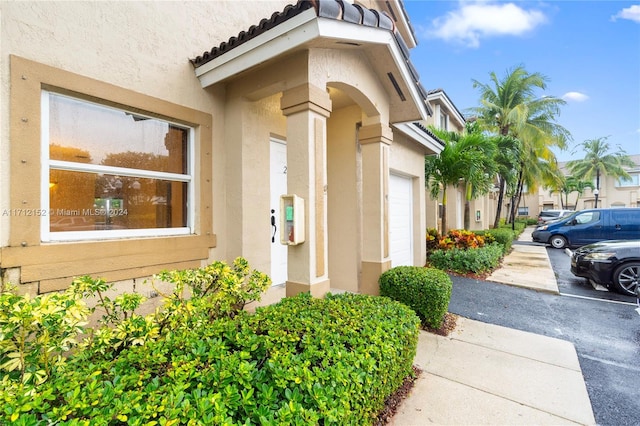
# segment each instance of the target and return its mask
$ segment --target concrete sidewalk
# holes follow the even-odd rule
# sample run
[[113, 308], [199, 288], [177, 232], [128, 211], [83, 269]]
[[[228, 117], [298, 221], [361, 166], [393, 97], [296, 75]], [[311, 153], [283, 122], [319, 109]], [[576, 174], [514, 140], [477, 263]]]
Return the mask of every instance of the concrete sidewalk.
[[391, 424], [395, 426], [436, 424], [441, 425], [594, 425], [595, 420], [574, 345], [565, 341], [488, 324], [459, 317], [457, 327], [449, 336], [444, 337], [425, 332], [420, 333], [415, 364], [423, 370], [408, 398], [403, 401]]
[[[423, 371], [391, 422], [393, 426], [442, 425], [560, 425], [571, 424], [594, 425], [595, 420], [575, 348], [571, 342], [484, 323], [459, 317], [456, 329], [447, 338], [421, 331], [415, 362]], [[500, 269], [486, 279], [489, 280], [558, 294], [557, 284], [544, 246], [529, 245], [532, 228], [528, 228], [518, 239], [524, 244], [514, 244], [512, 252], [506, 256]]]
[[555, 294], [559, 294], [557, 283], [545, 246], [540, 244], [532, 244], [531, 232], [535, 229], [532, 227], [527, 227], [519, 236], [518, 241], [524, 244], [513, 243], [511, 252], [504, 257], [501, 268], [494, 271], [486, 280], [489, 281], [534, 289], [539, 291], [543, 291]]

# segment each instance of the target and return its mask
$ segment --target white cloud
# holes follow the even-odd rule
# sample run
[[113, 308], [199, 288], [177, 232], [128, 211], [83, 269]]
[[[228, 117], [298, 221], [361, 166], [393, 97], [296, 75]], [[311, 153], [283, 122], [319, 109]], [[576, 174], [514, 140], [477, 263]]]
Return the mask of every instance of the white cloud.
[[572, 91], [564, 94], [561, 98], [566, 101], [583, 102], [589, 99], [589, 97], [585, 94], [578, 92]]
[[615, 15], [611, 17], [614, 22], [617, 18], [621, 19], [626, 19], [634, 21], [640, 23], [640, 5], [633, 5], [623, 9]]
[[513, 35], [521, 35], [531, 31], [538, 26], [546, 22], [546, 16], [539, 10], [526, 10], [513, 3], [495, 3], [486, 1], [478, 2], [464, 2], [460, 4], [459, 8], [447, 14], [432, 21], [433, 28], [430, 32], [431, 36], [449, 41], [460, 42], [474, 48], [479, 47], [481, 38], [486, 37]]

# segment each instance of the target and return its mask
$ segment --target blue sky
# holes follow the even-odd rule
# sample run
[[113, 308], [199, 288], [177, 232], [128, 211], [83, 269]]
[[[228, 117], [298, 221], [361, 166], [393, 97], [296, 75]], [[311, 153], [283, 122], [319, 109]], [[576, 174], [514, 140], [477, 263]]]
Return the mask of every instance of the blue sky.
[[418, 39], [418, 45], [411, 53], [411, 60], [420, 73], [421, 83], [427, 90], [442, 88], [460, 111], [479, 105], [479, 90], [472, 87], [472, 79], [489, 84], [489, 75], [493, 70], [501, 80], [509, 69], [522, 64], [529, 73], [538, 72], [548, 77], [547, 89], [538, 94], [560, 97], [567, 101], [556, 121], [569, 130], [573, 137], [570, 148], [563, 152], [555, 150], [559, 161], [583, 158], [584, 154], [576, 145], [585, 140], [606, 137], [614, 152], [619, 144], [628, 154], [640, 154], [640, 2], [618, 1], [445, 1], [405, 0], [404, 4]]

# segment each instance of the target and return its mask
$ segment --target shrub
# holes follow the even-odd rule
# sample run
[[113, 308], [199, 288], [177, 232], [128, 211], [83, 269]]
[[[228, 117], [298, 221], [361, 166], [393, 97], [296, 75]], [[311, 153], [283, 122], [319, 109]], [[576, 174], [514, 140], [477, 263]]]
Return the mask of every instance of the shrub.
[[524, 229], [527, 225], [527, 222], [525, 221], [520, 220], [516, 220], [514, 224], [501, 222], [499, 226], [499, 228], [511, 229], [516, 231], [515, 235], [519, 235]]
[[431, 265], [436, 268], [445, 270], [449, 270], [460, 273], [466, 273], [470, 272], [477, 273], [481, 273], [489, 271], [497, 267], [503, 254], [503, 246], [495, 243], [484, 247], [471, 250], [456, 249], [448, 250], [436, 250], [430, 256], [429, 260]]
[[[152, 425], [211, 424], [371, 424], [387, 398], [412, 371], [412, 362], [416, 352], [419, 319], [408, 307], [385, 298], [350, 294], [313, 299], [308, 294], [284, 300], [277, 305], [260, 308], [253, 315], [237, 308], [252, 297], [253, 289], [270, 284], [267, 277], [257, 272], [249, 273], [246, 261], [240, 260], [231, 267], [221, 263], [213, 267], [162, 276], [190, 287], [193, 298], [183, 299], [179, 290], [167, 296], [167, 307], [163, 312], [142, 317], [124, 313], [126, 307], [120, 306], [106, 314], [114, 326], [100, 328], [86, 340], [83, 350], [55, 356], [67, 359], [64, 363], [52, 363], [44, 380], [26, 380], [18, 374], [7, 372], [6, 360], [14, 359], [4, 351], [0, 383], [0, 423], [79, 425], [147, 424]], [[11, 319], [19, 315], [8, 306], [25, 310], [35, 298], [52, 308], [66, 303], [54, 303], [41, 296], [31, 299], [7, 292], [2, 294], [3, 309]], [[34, 326], [34, 341], [49, 328], [64, 330], [57, 318], [66, 314], [54, 308], [54, 318], [43, 308], [41, 318]], [[102, 281], [85, 278], [77, 282], [80, 286], [63, 294], [73, 308], [79, 294], [90, 293], [92, 287], [102, 293], [105, 285]], [[33, 358], [25, 357], [28, 363], [39, 363], [41, 351], [39, 345]], [[130, 298], [120, 299], [128, 308], [134, 304]], [[72, 308], [70, 316], [86, 317], [86, 312], [78, 316]], [[75, 331], [76, 323], [72, 322], [67, 327]], [[3, 328], [2, 343], [8, 337]], [[107, 342], [120, 342], [110, 347]]]
[[468, 249], [480, 247], [484, 246], [484, 241], [483, 237], [475, 234], [474, 232], [466, 230], [450, 230], [447, 235], [448, 238], [452, 240], [455, 248], [464, 249]]
[[503, 254], [504, 254], [510, 251], [514, 237], [514, 233], [511, 229], [503, 228], [499, 228], [482, 231], [478, 232], [483, 234], [486, 241], [489, 237], [494, 241], [499, 243], [503, 248]]
[[89, 312], [81, 296], [71, 291], [43, 295], [32, 298], [28, 295], [22, 296], [15, 293], [15, 289], [8, 287], [0, 295], [0, 366], [0, 370], [3, 374], [3, 380], [33, 386], [43, 383], [51, 375], [53, 370], [65, 362], [64, 354], [78, 344], [78, 336], [83, 332]]
[[441, 237], [437, 229], [433, 228], [429, 228], [427, 229], [426, 240], [426, 246], [427, 252], [429, 252], [438, 248], [438, 244]]
[[442, 271], [436, 269], [410, 266], [398, 266], [384, 272], [379, 278], [380, 294], [405, 304], [415, 311], [425, 326], [436, 328], [441, 326], [448, 308], [451, 295], [452, 285], [450, 277]]
[[485, 241], [484, 237], [471, 231], [463, 230], [450, 230], [445, 236], [440, 236], [437, 230], [433, 228], [427, 228], [426, 244], [427, 254], [437, 249], [448, 250], [453, 248], [468, 249], [485, 246]]
[[[198, 277], [207, 276], [201, 280], [188, 283], [192, 294], [198, 294], [200, 286], [226, 290], [219, 292], [209, 292], [210, 298], [201, 297], [207, 292], [200, 292], [199, 296], [188, 301], [176, 296], [179, 292], [167, 299], [167, 309], [160, 314], [143, 317], [133, 312], [145, 299], [138, 294], [121, 294], [112, 300], [104, 295], [114, 285], [86, 276], [75, 279], [65, 292], [40, 295], [34, 297], [17, 295], [12, 288], [3, 289], [0, 295], [0, 371], [0, 419], [4, 416], [13, 421], [37, 407], [51, 408], [50, 400], [58, 400], [56, 389], [82, 386], [89, 376], [84, 376], [84, 363], [103, 362], [117, 359], [122, 352], [149, 344], [171, 332], [181, 324], [191, 327], [191, 320], [210, 321], [212, 312], [218, 315], [241, 309], [243, 303], [255, 296], [258, 288], [266, 289], [270, 283], [267, 276], [254, 271], [249, 275], [247, 260], [238, 258], [232, 268], [221, 262], [185, 273]], [[96, 329], [85, 328], [89, 314], [96, 310], [87, 308], [83, 298], [94, 295], [98, 300], [97, 306], [105, 312]], [[65, 413], [54, 408], [41, 419], [49, 421], [51, 415], [59, 421], [67, 418]], [[171, 272], [163, 276], [173, 282]], [[79, 342], [80, 335], [87, 336]]]
[[[296, 394], [301, 405], [313, 410], [318, 416], [312, 424], [370, 424], [384, 406], [385, 399], [399, 387], [405, 377], [411, 374], [417, 345], [419, 318], [408, 307], [385, 298], [350, 294], [329, 295], [324, 299], [313, 299], [308, 295], [285, 299], [276, 305], [258, 309], [256, 315], [248, 318], [257, 335], [266, 336], [265, 349], [270, 356], [269, 371], [272, 376], [269, 385], [276, 394]], [[281, 420], [271, 417], [268, 421]]]

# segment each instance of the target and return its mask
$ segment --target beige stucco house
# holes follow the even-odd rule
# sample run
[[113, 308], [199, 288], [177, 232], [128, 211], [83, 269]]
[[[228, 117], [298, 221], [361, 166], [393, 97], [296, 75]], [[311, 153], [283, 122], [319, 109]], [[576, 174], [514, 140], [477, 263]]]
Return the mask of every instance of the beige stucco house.
[[443, 146], [418, 123], [428, 120], [432, 105], [409, 58], [416, 41], [401, 1], [321, 1], [199, 2], [0, 2], [0, 266], [3, 281], [18, 284], [21, 292], [42, 293], [64, 289], [74, 277], [87, 274], [117, 282], [120, 289], [151, 294], [147, 278], [164, 269], [197, 267], [212, 261], [246, 257], [252, 266], [271, 275], [273, 282], [267, 301], [304, 291], [320, 296], [330, 289], [376, 294], [379, 274], [394, 265], [425, 263], [424, 231], [431, 212], [425, 212], [424, 155], [439, 153]]
[[[624, 168], [630, 176], [631, 180], [620, 180], [607, 175], [601, 175], [597, 208], [624, 207], [640, 207], [640, 154], [633, 154], [628, 156], [637, 166]], [[558, 192], [554, 192], [546, 188], [540, 187], [534, 194], [527, 194], [523, 197], [519, 207], [519, 215], [536, 218], [539, 212], [543, 210], [563, 208], [577, 210], [595, 208], [595, 191], [587, 187], [582, 194], [575, 192], [569, 194], [565, 204], [565, 196]], [[566, 167], [566, 162], [562, 162], [557, 165], [566, 175], [570, 174]], [[596, 187], [595, 178], [592, 186]]]
[[[431, 126], [437, 129], [460, 133], [465, 130], [466, 121], [463, 115], [443, 89], [428, 90], [427, 100], [433, 112], [426, 120], [425, 126]], [[470, 225], [471, 230], [487, 229], [492, 222], [496, 209], [496, 200], [495, 193], [470, 201], [470, 212], [471, 216]], [[464, 225], [465, 188], [462, 184], [457, 187], [447, 187], [447, 228], [452, 229], [462, 229]], [[427, 188], [425, 198], [425, 208], [427, 212], [427, 227], [438, 229], [441, 233], [441, 212], [442, 193], [437, 199], [433, 199]]]

